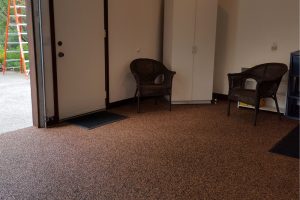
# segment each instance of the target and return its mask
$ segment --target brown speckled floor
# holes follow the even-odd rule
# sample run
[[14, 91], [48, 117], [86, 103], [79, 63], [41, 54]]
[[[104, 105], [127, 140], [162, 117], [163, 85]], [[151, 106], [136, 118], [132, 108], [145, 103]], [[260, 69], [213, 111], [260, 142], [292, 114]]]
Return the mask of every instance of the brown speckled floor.
[[174, 106], [172, 112], [167, 112], [167, 106], [161, 103], [157, 106], [153, 105], [153, 101], [143, 102], [142, 109], [143, 113], [137, 115], [135, 106], [127, 106], [112, 110], [117, 113], [128, 115], [128, 119], [89, 131], [72, 125], [64, 125], [58, 128], [44, 129], [28, 128], [16, 132], [0, 135], [0, 199], [126, 199], [244, 199], [255, 200], [262, 199], [278, 200], [299, 199], [299, 160], [292, 158], [270, 153], [269, 149], [297, 125], [297, 121], [285, 120], [279, 121], [276, 114], [263, 112], [259, 114], [257, 127], [252, 126], [253, 112], [249, 110], [240, 110], [234, 109], [230, 118], [226, 117], [226, 104], [222, 102], [216, 105], [206, 105]]

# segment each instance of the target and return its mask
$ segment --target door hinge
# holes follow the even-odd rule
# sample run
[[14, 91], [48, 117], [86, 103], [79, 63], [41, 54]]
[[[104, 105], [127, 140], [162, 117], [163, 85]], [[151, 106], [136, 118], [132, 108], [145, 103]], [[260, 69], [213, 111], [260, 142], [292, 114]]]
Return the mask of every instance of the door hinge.
[[47, 126], [53, 126], [51, 125], [55, 124], [56, 121], [55, 116], [51, 116], [53, 117], [46, 117], [45, 119]]
[[198, 50], [197, 46], [195, 44], [192, 48], [192, 54], [196, 54]]

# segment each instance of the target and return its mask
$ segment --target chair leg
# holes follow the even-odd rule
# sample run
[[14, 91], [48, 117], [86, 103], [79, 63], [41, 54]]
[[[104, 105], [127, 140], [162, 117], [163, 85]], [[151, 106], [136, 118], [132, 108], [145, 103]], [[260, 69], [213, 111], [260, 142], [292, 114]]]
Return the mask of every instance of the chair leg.
[[228, 100], [228, 105], [227, 112], [227, 116], [230, 116], [230, 110], [231, 104], [231, 100]]
[[138, 89], [136, 88], [135, 94], [134, 97], [135, 103], [137, 99], [137, 97]]
[[171, 113], [172, 101], [172, 95], [170, 93], [169, 98], [169, 110]]
[[274, 99], [277, 111], [277, 113], [279, 114], [279, 118], [281, 121], [281, 115], [278, 103], [277, 97], [275, 95], [274, 98], [272, 99]]
[[137, 113], [140, 113], [140, 95], [138, 95], [137, 98], [138, 103], [137, 106]]
[[257, 116], [259, 112], [259, 108], [260, 100], [261, 99], [257, 100], [255, 107], [255, 113], [254, 122], [254, 126], [256, 126]]

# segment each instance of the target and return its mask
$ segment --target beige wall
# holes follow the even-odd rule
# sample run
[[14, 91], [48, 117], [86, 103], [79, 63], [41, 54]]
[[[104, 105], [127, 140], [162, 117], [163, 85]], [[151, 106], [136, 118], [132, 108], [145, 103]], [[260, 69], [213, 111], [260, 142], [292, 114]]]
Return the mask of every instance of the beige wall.
[[[240, 72], [242, 67], [249, 67], [266, 62], [281, 62], [289, 64], [289, 58], [290, 52], [299, 49], [299, 0], [219, 0], [218, 15], [217, 37], [214, 79], [214, 92], [223, 94], [227, 94], [228, 88], [227, 73], [232, 72]], [[278, 45], [277, 51], [271, 51], [272, 44]]]
[[135, 82], [129, 68], [130, 63], [134, 58], [145, 57], [161, 60], [162, 34], [163, 4], [163, 0], [128, 0], [124, 1], [116, 0], [109, 0], [109, 50], [110, 74], [109, 78], [110, 84], [110, 102], [114, 102], [133, 97], [135, 90]]
[[[161, 60], [162, 47], [163, 0], [128, 0], [124, 1], [114, 0], [109, 0], [109, 29], [110, 43], [109, 47], [110, 61], [110, 102], [113, 102], [133, 97], [135, 89], [135, 83], [129, 69], [129, 64], [134, 58], [145, 57]], [[53, 86], [52, 65], [51, 42], [50, 32], [49, 11], [49, 1], [43, 1], [43, 23], [45, 67], [46, 85], [46, 92], [47, 116], [50, 117], [54, 115]]]
[[[239, 72], [242, 67], [252, 66], [259, 63], [271, 61], [289, 63], [289, 53], [299, 48], [299, 0], [219, 0], [216, 53], [215, 63], [214, 84], [214, 92], [226, 94], [228, 86], [226, 74], [230, 72]], [[141, 57], [147, 57], [161, 60], [163, 0], [128, 0], [124, 1], [114, 0], [109, 0], [109, 4], [110, 66], [110, 102], [113, 102], [132, 97], [134, 93], [135, 83], [129, 69], [129, 64], [134, 58]], [[52, 116], [54, 112], [53, 101], [51, 50], [48, 11], [47, 0], [43, 5], [44, 23], [43, 27], [44, 31], [45, 64], [46, 76], [47, 108], [48, 116]], [[271, 51], [271, 47], [274, 42], [278, 44], [278, 51]]]

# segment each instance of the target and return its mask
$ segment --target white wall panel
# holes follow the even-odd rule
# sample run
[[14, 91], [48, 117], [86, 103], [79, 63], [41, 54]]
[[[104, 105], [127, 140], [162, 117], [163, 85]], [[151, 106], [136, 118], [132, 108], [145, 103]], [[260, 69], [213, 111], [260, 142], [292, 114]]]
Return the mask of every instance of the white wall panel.
[[134, 79], [130, 71], [130, 63], [133, 59], [143, 57], [161, 60], [162, 38], [163, 6], [163, 0], [128, 0], [124, 1], [116, 0], [109, 0], [109, 10], [108, 8], [109, 16], [109, 53], [110, 73], [109, 77], [110, 89], [110, 102], [114, 102], [134, 97], [136, 85]]

